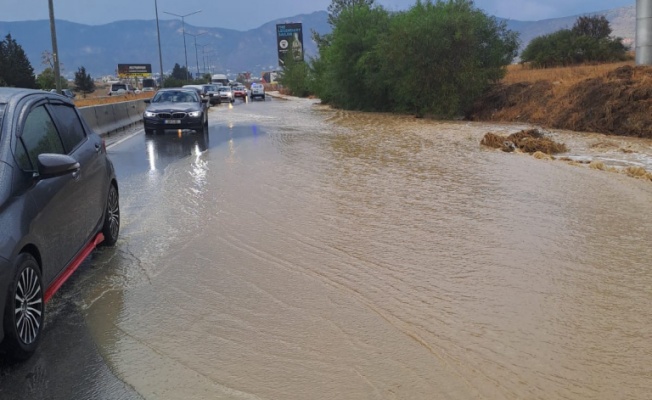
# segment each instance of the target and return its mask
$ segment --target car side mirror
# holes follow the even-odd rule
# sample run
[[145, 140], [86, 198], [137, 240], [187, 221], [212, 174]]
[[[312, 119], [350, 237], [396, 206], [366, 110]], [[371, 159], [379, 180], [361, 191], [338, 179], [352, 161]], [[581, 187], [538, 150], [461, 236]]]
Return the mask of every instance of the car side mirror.
[[41, 179], [51, 178], [65, 175], [69, 173], [74, 173], [80, 169], [80, 165], [73, 157], [62, 154], [43, 153], [38, 155], [38, 172]]
[[148, 104], [152, 103], [151, 102], [151, 99], [145, 99], [144, 102]]

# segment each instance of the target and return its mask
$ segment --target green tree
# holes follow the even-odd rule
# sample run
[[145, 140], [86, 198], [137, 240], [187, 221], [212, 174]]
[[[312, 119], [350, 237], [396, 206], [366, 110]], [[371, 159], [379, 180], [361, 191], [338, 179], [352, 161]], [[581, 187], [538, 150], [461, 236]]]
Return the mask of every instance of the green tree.
[[576, 36], [587, 36], [598, 40], [608, 38], [612, 32], [609, 22], [604, 15], [598, 16], [579, 16], [572, 29], [573, 34]]
[[328, 21], [331, 26], [335, 26], [339, 17], [343, 10], [354, 7], [358, 6], [362, 6], [370, 8], [374, 5], [375, 0], [332, 0], [331, 4], [327, 8], [329, 14]]
[[603, 16], [596, 16], [592, 17], [579, 17], [572, 29], [565, 29], [533, 39], [523, 51], [521, 55], [521, 62], [527, 63], [536, 68], [545, 68], [557, 66], [563, 66], [588, 62], [611, 62], [625, 59], [627, 49], [620, 38], [609, 36], [612, 32], [607, 19]]
[[34, 75], [34, 71], [22, 47], [12, 38], [11, 34], [7, 34], [4, 40], [0, 42], [0, 83], [6, 86], [29, 88], [37, 88], [36, 80]]
[[85, 95], [91, 93], [95, 91], [95, 84], [91, 76], [86, 72], [85, 67], [81, 66], [75, 74], [75, 80], [74, 80], [77, 91], [81, 91]]
[[517, 34], [507, 29], [505, 25], [476, 8], [470, 0], [453, 0], [433, 2], [428, 0], [418, 2], [410, 10], [395, 17], [391, 26], [390, 37], [384, 44], [382, 53], [395, 83], [394, 95], [401, 110], [414, 111], [417, 115], [430, 114], [442, 117], [452, 117], [465, 113], [476, 98], [486, 90], [489, 85], [501, 79], [506, 72], [506, 68], [517, 54], [518, 42]]
[[323, 47], [320, 52], [320, 58], [327, 62], [313, 62], [315, 77], [321, 81], [314, 85], [316, 93], [323, 100], [324, 96], [335, 106], [351, 109], [366, 110], [389, 110], [391, 102], [390, 88], [382, 67], [384, 55], [378, 52], [379, 44], [385, 42], [390, 22], [390, 14], [381, 7], [371, 7], [367, 5], [356, 5], [342, 9], [337, 17], [329, 46]]
[[180, 87], [185, 84], [183, 83], [185, 79], [184, 77], [184, 80], [178, 79], [172, 76], [169, 76], [165, 78], [164, 83], [164, 87], [168, 88], [175, 87]]
[[500, 22], [477, 9], [472, 0], [448, 0], [442, 1], [419, 0], [407, 12], [389, 13], [381, 7], [367, 4], [356, 4], [341, 8], [333, 13], [333, 31], [319, 47], [319, 57], [311, 61], [311, 87], [322, 102], [349, 109], [384, 111], [415, 112], [418, 116], [428, 114], [443, 117], [463, 115], [479, 95], [505, 75], [506, 68], [517, 54], [518, 35]]
[[283, 70], [278, 79], [279, 83], [290, 92], [291, 95], [302, 97], [306, 97], [311, 94], [311, 73], [310, 68], [306, 62], [299, 60], [295, 60], [291, 53], [288, 52], [284, 60]]
[[56, 87], [54, 74], [52, 69], [48, 67], [43, 70], [37, 77], [37, 82], [39, 87], [44, 90], [49, 90]]
[[[191, 80], [192, 76], [188, 73], [188, 71], [186, 67], [182, 67], [177, 63], [175, 63], [170, 77], [171, 77], [180, 81], [186, 81], [190, 75]], [[170, 87], [167, 85], [166, 83], [166, 87]]]

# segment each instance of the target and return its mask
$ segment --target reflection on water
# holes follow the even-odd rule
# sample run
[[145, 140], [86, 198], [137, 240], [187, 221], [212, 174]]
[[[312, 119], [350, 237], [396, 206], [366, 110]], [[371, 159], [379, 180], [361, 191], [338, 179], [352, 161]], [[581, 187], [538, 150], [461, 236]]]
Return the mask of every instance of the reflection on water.
[[[167, 131], [163, 134], [147, 137], [146, 143], [150, 168], [153, 171], [163, 167], [174, 161], [187, 156], [197, 156], [208, 148], [209, 140], [209, 136], [207, 132], [203, 133], [194, 133], [194, 131], [183, 131], [179, 130], [179, 132]], [[157, 168], [157, 163], [161, 164]]]
[[[175, 137], [153, 138], [154, 165], [160, 173], [153, 198], [137, 186], [143, 176], [128, 179], [122, 193], [129, 215], [118, 254], [105, 268], [122, 277], [102, 280], [100, 289], [120, 292], [120, 310], [114, 308], [113, 295], [94, 296], [88, 319], [99, 345], [115, 373], [145, 398], [178, 399], [230, 398], [259, 399], [585, 399], [646, 398], [652, 390], [652, 270], [648, 267], [652, 254], [652, 184], [614, 173], [484, 149], [478, 144], [486, 131], [517, 131], [524, 127], [424, 121], [407, 117], [339, 112], [304, 101], [253, 103], [219, 110], [206, 143]], [[588, 135], [557, 133], [583, 156], [598, 157], [604, 154]], [[650, 142], [632, 140], [639, 154], [651, 154]], [[159, 160], [172, 153], [186, 155], [160, 169]]]

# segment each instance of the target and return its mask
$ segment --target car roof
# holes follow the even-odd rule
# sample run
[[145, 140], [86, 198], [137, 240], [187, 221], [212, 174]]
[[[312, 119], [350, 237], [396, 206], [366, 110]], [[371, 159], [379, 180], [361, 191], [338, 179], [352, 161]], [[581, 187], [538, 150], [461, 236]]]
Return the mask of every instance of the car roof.
[[9, 103], [13, 99], [21, 97], [30, 93], [49, 93], [49, 92], [32, 89], [21, 88], [5, 87], [0, 87], [0, 103]]
[[196, 93], [196, 91], [194, 88], [174, 87], [176, 88], [167, 88], [159, 89], [159, 92], [174, 91], [182, 91]]

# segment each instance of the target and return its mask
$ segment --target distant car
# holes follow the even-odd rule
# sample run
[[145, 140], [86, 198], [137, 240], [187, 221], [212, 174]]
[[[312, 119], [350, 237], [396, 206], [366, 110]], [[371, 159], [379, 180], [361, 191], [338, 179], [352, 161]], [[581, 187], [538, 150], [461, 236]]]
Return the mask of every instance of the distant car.
[[148, 105], [145, 110], [143, 116], [144, 129], [146, 134], [150, 134], [167, 129], [192, 129], [198, 132], [203, 132], [203, 130], [208, 128], [208, 99], [202, 99], [199, 95], [196, 89], [172, 88], [161, 89], [150, 99], [144, 100]]
[[[73, 99], [76, 97], [76, 94], [70, 90], [68, 89], [62, 89], [62, 93], [61, 94], [66, 97]], [[51, 89], [50, 92], [53, 93], [57, 93], [57, 90], [55, 89]]]
[[209, 103], [212, 105], [220, 104], [221, 103], [221, 99], [218, 90], [217, 91], [218, 86], [213, 84], [205, 84], [207, 85], [203, 85], [205, 89], [209, 95]]
[[43, 333], [46, 302], [103, 238], [105, 244], [114, 245], [119, 236], [120, 216], [117, 181], [113, 166], [107, 155], [103, 140], [89, 128], [71, 100], [60, 95], [44, 91], [13, 88], [0, 88], [0, 308], [4, 323], [0, 325], [0, 340], [7, 355], [14, 360], [25, 360], [35, 352]]
[[234, 86], [233, 89], [234, 98], [240, 98], [245, 99], [247, 96], [247, 92], [246, 87], [242, 86]]
[[210, 105], [219, 104], [220, 102], [219, 94], [215, 85], [207, 84], [200, 84], [202, 85], [194, 84], [189, 85], [185, 85], [181, 88], [188, 89], [195, 89], [200, 95], [203, 99], [208, 99]]
[[222, 102], [226, 102], [233, 103], [235, 100], [233, 92], [230, 86], [222, 86], [217, 88], [218, 92], [219, 92], [219, 96]]
[[250, 97], [252, 100], [256, 98], [261, 98], [265, 101], [265, 89], [264, 85], [257, 83], [252, 83], [250, 89]]
[[118, 83], [113, 83], [109, 88], [108, 93], [106, 93], [110, 96], [115, 95], [123, 95], [125, 94], [134, 92], [133, 88], [130, 84]]

